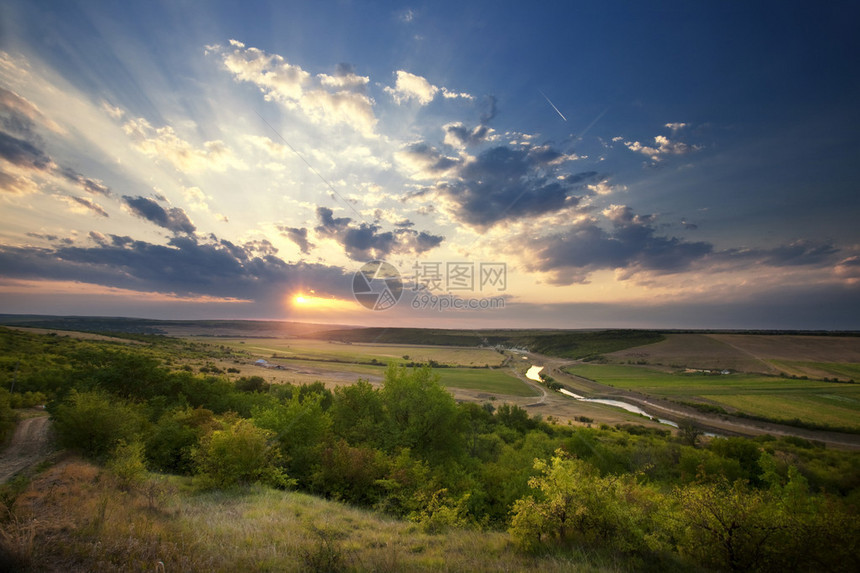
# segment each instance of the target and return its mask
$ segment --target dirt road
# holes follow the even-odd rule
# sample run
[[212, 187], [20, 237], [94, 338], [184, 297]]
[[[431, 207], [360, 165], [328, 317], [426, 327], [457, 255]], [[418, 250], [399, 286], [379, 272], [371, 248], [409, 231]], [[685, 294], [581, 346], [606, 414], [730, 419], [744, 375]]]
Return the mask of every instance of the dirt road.
[[0, 453], [0, 483], [4, 483], [19, 472], [43, 460], [50, 452], [50, 421], [47, 415], [27, 418], [18, 423], [11, 441], [8, 447]]

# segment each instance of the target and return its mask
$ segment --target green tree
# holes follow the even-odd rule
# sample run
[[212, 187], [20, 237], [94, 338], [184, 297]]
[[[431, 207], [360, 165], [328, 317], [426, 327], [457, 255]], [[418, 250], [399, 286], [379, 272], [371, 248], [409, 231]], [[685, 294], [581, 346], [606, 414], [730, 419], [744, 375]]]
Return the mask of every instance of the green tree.
[[637, 483], [634, 475], [614, 476], [600, 476], [595, 468], [585, 461], [568, 457], [559, 449], [550, 461], [536, 460], [534, 466], [540, 474], [530, 480], [529, 484], [537, 493], [518, 500], [513, 505], [510, 532], [515, 542], [524, 549], [533, 550], [546, 545], [567, 546], [577, 542], [610, 546], [617, 550], [630, 552], [661, 548], [664, 542], [657, 533], [652, 519], [663, 500], [658, 492]]
[[384, 447], [385, 411], [380, 393], [367, 380], [360, 380], [356, 383], [348, 386], [339, 387], [335, 389], [332, 407], [329, 411], [332, 421], [332, 429], [336, 436], [344, 437], [350, 445], [369, 445], [375, 447]]
[[285, 456], [290, 475], [305, 483], [309, 483], [316, 466], [320, 463], [321, 455], [331, 424], [331, 419], [321, 406], [322, 397], [318, 394], [310, 394], [303, 400], [295, 393], [289, 402], [261, 408], [255, 408], [252, 412], [254, 423], [261, 428], [271, 431], [279, 443], [281, 450]]
[[675, 493], [680, 510], [679, 521], [680, 526], [678, 547], [681, 554], [691, 558], [701, 565], [734, 571], [745, 571], [763, 569], [767, 563], [768, 556], [773, 553], [773, 546], [781, 527], [780, 518], [767, 492], [750, 488], [740, 479], [731, 484], [723, 479], [711, 483], [693, 484], [676, 489]]
[[452, 396], [439, 384], [438, 377], [427, 367], [410, 371], [392, 363], [386, 372], [381, 395], [388, 421], [389, 449], [405, 447], [433, 463], [459, 458], [465, 452], [464, 420]]
[[53, 414], [55, 429], [60, 446], [80, 451], [87, 456], [95, 458], [103, 458], [122, 440], [129, 443], [139, 440], [143, 436], [147, 423], [141, 407], [113, 397], [101, 391], [85, 392], [72, 391], [66, 401], [57, 406]]
[[254, 425], [252, 421], [246, 419], [226, 420], [223, 429], [213, 431], [202, 439], [200, 444], [193, 454], [198, 473], [198, 484], [205, 488], [224, 488], [247, 485], [255, 482], [259, 482], [278, 487], [288, 487], [295, 482], [289, 479], [280, 464], [280, 454], [274, 442], [272, 433]]

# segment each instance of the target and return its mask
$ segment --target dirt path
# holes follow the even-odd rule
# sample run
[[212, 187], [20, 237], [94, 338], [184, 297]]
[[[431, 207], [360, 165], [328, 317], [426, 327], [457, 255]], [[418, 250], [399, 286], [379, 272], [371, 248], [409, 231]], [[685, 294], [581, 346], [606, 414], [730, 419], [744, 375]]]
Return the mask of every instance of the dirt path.
[[27, 418], [18, 423], [11, 441], [7, 448], [0, 453], [0, 483], [4, 483], [16, 474], [44, 459], [50, 453], [50, 421], [47, 415]]

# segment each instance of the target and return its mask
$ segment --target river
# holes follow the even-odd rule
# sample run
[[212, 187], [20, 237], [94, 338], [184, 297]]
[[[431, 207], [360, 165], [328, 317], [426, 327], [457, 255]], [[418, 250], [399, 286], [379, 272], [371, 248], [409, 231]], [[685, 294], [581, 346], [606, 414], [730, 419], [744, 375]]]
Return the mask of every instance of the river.
[[[597, 403], [621, 408], [632, 413], [643, 415], [660, 423], [677, 428], [678, 424], [672, 421], [656, 418], [638, 406], [618, 400], [587, 398], [583, 397], [565, 389], [560, 389], [561, 393], [571, 397], [579, 401]], [[526, 377], [534, 381], [541, 382], [540, 373], [544, 367], [535, 365], [532, 365], [526, 373]]]

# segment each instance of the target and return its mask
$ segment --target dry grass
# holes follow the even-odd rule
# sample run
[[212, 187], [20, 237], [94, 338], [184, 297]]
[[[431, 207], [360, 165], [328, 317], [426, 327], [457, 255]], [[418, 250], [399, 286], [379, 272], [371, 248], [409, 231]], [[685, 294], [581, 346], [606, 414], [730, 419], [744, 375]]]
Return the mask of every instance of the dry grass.
[[[11, 560], [7, 569], [42, 571], [336, 571], [603, 571], [620, 569], [609, 559], [583, 555], [572, 558], [526, 556], [515, 552], [505, 533], [458, 530], [436, 535], [425, 534], [415, 525], [299, 493], [257, 488], [241, 492], [196, 494], [185, 490], [187, 483], [178, 478], [153, 478], [133, 491], [123, 491], [106, 471], [75, 459], [67, 459], [35, 478], [0, 525], [0, 540]], [[148, 495], [154, 487], [158, 495]]]

